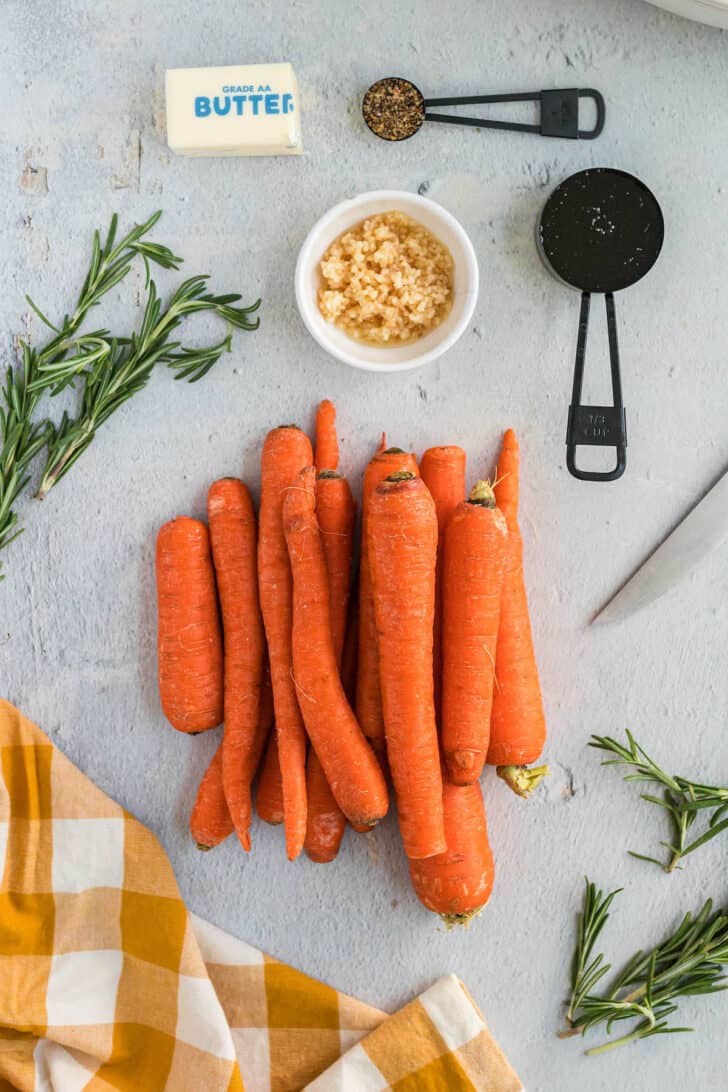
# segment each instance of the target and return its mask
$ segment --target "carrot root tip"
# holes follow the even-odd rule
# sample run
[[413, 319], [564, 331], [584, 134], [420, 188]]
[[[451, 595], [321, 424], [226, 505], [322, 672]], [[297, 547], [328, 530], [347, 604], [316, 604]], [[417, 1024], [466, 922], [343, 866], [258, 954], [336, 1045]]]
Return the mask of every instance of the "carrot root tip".
[[444, 923], [448, 932], [458, 926], [467, 927], [471, 921], [479, 915], [483, 909], [485, 904], [481, 906], [470, 911], [461, 913], [441, 913], [439, 916]]
[[465, 786], [473, 783], [479, 779], [485, 760], [485, 752], [474, 749], [463, 749], [450, 752], [445, 756], [449, 775], [452, 782], [459, 786]]
[[197, 842], [195, 843], [196, 847], [199, 851], [204, 852], [208, 852], [214, 847]]
[[498, 766], [496, 770], [497, 775], [508, 785], [511, 790], [523, 799], [528, 799], [541, 782], [550, 773], [549, 766], [545, 764], [537, 767], [517, 766]]

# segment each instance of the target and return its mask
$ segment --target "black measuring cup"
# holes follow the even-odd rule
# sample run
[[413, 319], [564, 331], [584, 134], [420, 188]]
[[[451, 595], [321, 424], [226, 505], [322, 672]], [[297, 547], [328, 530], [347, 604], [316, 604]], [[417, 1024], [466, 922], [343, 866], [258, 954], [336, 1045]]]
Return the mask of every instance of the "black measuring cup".
[[[664, 220], [659, 204], [648, 187], [633, 175], [612, 168], [593, 168], [571, 175], [553, 191], [542, 211], [537, 226], [537, 244], [547, 269], [563, 283], [582, 292], [572, 396], [567, 427], [567, 468], [574, 477], [587, 481], [614, 481], [625, 471], [627, 438], [625, 410], [623, 405], [614, 293], [635, 284], [653, 267], [660, 253], [664, 238]], [[612, 391], [612, 406], [584, 406], [581, 402], [591, 294], [605, 295]], [[589, 471], [576, 466], [576, 448], [582, 445], [616, 448], [616, 465], [608, 471]]]
[[[425, 121], [469, 126], [505, 131], [511, 131], [571, 139], [595, 139], [603, 130], [606, 110], [603, 96], [596, 89], [556, 89], [531, 92], [436, 98], [427, 99], [415, 84], [401, 77], [387, 77], [376, 81], [366, 92], [362, 106], [364, 120], [373, 133], [384, 140], [397, 141], [408, 139], [417, 133]], [[430, 107], [512, 103], [517, 102], [538, 102], [540, 106], [540, 120], [538, 125], [434, 113], [430, 112]], [[579, 101], [584, 98], [592, 99], [596, 108], [596, 120], [593, 129], [585, 130], [579, 128]]]

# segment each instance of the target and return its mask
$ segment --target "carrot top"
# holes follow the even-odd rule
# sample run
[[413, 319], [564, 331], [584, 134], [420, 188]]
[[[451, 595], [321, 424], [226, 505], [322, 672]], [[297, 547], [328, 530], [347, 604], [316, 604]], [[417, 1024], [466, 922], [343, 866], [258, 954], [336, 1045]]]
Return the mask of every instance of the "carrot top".
[[477, 505], [491, 509], [496, 507], [496, 497], [493, 486], [488, 480], [479, 480], [473, 487], [469, 496], [468, 501], [470, 504]]

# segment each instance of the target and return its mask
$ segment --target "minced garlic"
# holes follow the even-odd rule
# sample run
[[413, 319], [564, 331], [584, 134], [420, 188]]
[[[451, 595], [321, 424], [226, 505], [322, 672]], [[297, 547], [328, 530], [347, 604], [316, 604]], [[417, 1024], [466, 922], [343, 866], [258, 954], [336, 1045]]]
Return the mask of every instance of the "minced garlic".
[[453, 259], [448, 249], [425, 227], [402, 212], [391, 211], [370, 217], [344, 233], [331, 244], [320, 263], [321, 281], [318, 296], [319, 309], [325, 319], [334, 323], [352, 338], [383, 347], [405, 343], [419, 339], [439, 325], [447, 315], [452, 305], [453, 291]]

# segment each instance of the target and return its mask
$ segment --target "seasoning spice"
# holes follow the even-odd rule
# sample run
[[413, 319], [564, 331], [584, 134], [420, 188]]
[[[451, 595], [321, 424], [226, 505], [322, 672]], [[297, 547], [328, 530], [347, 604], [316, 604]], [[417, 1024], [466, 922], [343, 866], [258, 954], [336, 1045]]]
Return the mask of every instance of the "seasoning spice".
[[397, 141], [409, 138], [418, 131], [425, 119], [425, 103], [423, 95], [417, 87], [409, 81], [398, 77], [388, 77], [378, 81], [369, 88], [363, 100], [363, 117], [370, 130], [380, 138], [390, 141]]

